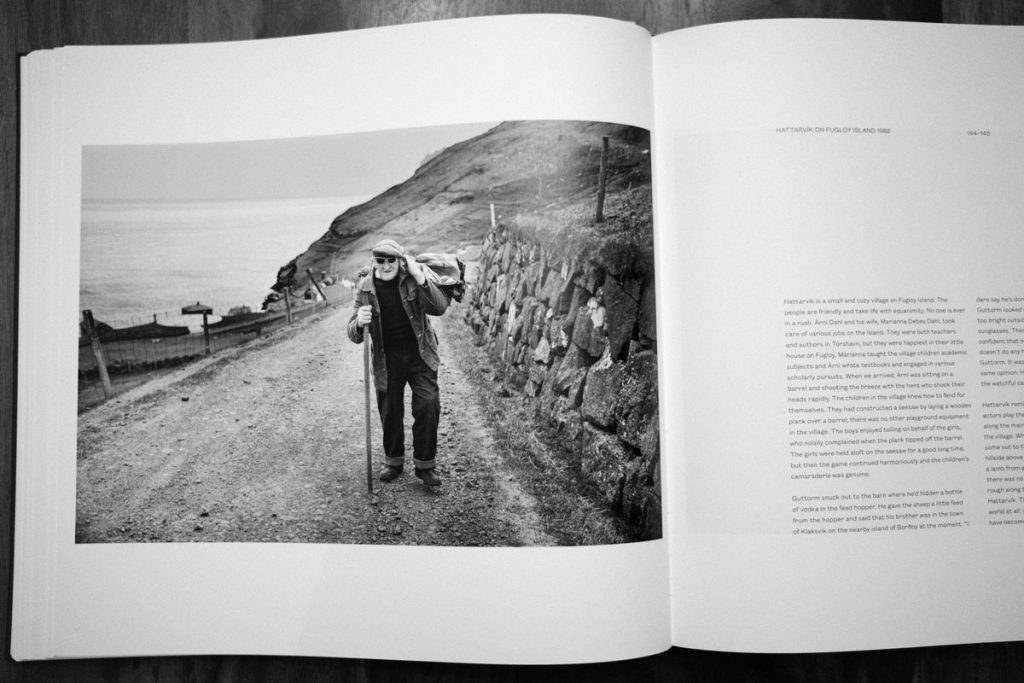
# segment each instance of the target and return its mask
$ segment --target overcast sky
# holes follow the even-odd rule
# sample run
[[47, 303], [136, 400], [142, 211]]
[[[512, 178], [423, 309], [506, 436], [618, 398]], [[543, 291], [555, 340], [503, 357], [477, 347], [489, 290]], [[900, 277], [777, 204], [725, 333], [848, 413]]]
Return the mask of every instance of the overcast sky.
[[215, 201], [317, 197], [373, 196], [409, 178], [426, 156], [490, 129], [494, 123], [351, 134], [313, 138], [197, 144], [103, 146], [83, 147], [82, 196], [83, 202], [154, 202]]

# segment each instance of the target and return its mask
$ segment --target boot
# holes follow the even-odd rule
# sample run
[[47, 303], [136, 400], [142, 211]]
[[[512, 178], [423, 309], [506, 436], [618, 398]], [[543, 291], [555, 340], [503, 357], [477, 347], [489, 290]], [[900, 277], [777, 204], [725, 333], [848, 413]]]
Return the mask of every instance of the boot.
[[441, 486], [441, 481], [437, 476], [433, 468], [429, 469], [416, 469], [415, 476], [421, 480], [427, 486]]
[[379, 475], [379, 480], [387, 482], [392, 481], [398, 477], [403, 471], [403, 466], [401, 465], [393, 466], [395, 465], [385, 465]]

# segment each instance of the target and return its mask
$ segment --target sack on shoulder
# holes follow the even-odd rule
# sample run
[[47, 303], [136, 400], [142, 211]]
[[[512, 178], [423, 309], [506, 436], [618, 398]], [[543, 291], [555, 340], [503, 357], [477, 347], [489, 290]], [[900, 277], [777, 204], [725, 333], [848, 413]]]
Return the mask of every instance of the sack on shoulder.
[[417, 262], [426, 267], [425, 274], [444, 292], [448, 299], [461, 302], [464, 296], [466, 287], [465, 276], [465, 265], [456, 255], [448, 253], [425, 253], [415, 257]]

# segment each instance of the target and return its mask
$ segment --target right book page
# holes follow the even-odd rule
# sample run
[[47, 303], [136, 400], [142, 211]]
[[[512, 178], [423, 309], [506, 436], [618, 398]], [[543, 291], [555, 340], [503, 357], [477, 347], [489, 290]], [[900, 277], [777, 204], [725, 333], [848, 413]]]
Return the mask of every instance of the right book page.
[[1024, 28], [801, 20], [710, 25], [655, 37], [657, 251], [661, 296], [663, 384], [666, 489], [672, 569], [673, 643], [687, 647], [739, 651], [814, 651], [887, 648], [1024, 638], [1024, 241]]

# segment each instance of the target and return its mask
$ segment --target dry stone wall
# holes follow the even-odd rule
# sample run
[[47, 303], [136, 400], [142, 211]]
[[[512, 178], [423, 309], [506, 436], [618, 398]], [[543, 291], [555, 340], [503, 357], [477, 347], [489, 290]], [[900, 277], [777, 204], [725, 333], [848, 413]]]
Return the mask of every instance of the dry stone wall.
[[471, 289], [466, 317], [473, 330], [502, 357], [513, 385], [534, 402], [537, 418], [558, 434], [563, 455], [610, 508], [626, 520], [639, 540], [661, 537], [660, 459], [659, 455], [655, 291], [652, 277], [634, 272], [617, 272], [612, 264], [598, 262], [583, 244], [575, 254], [558, 252], [500, 226], [486, 238]]

